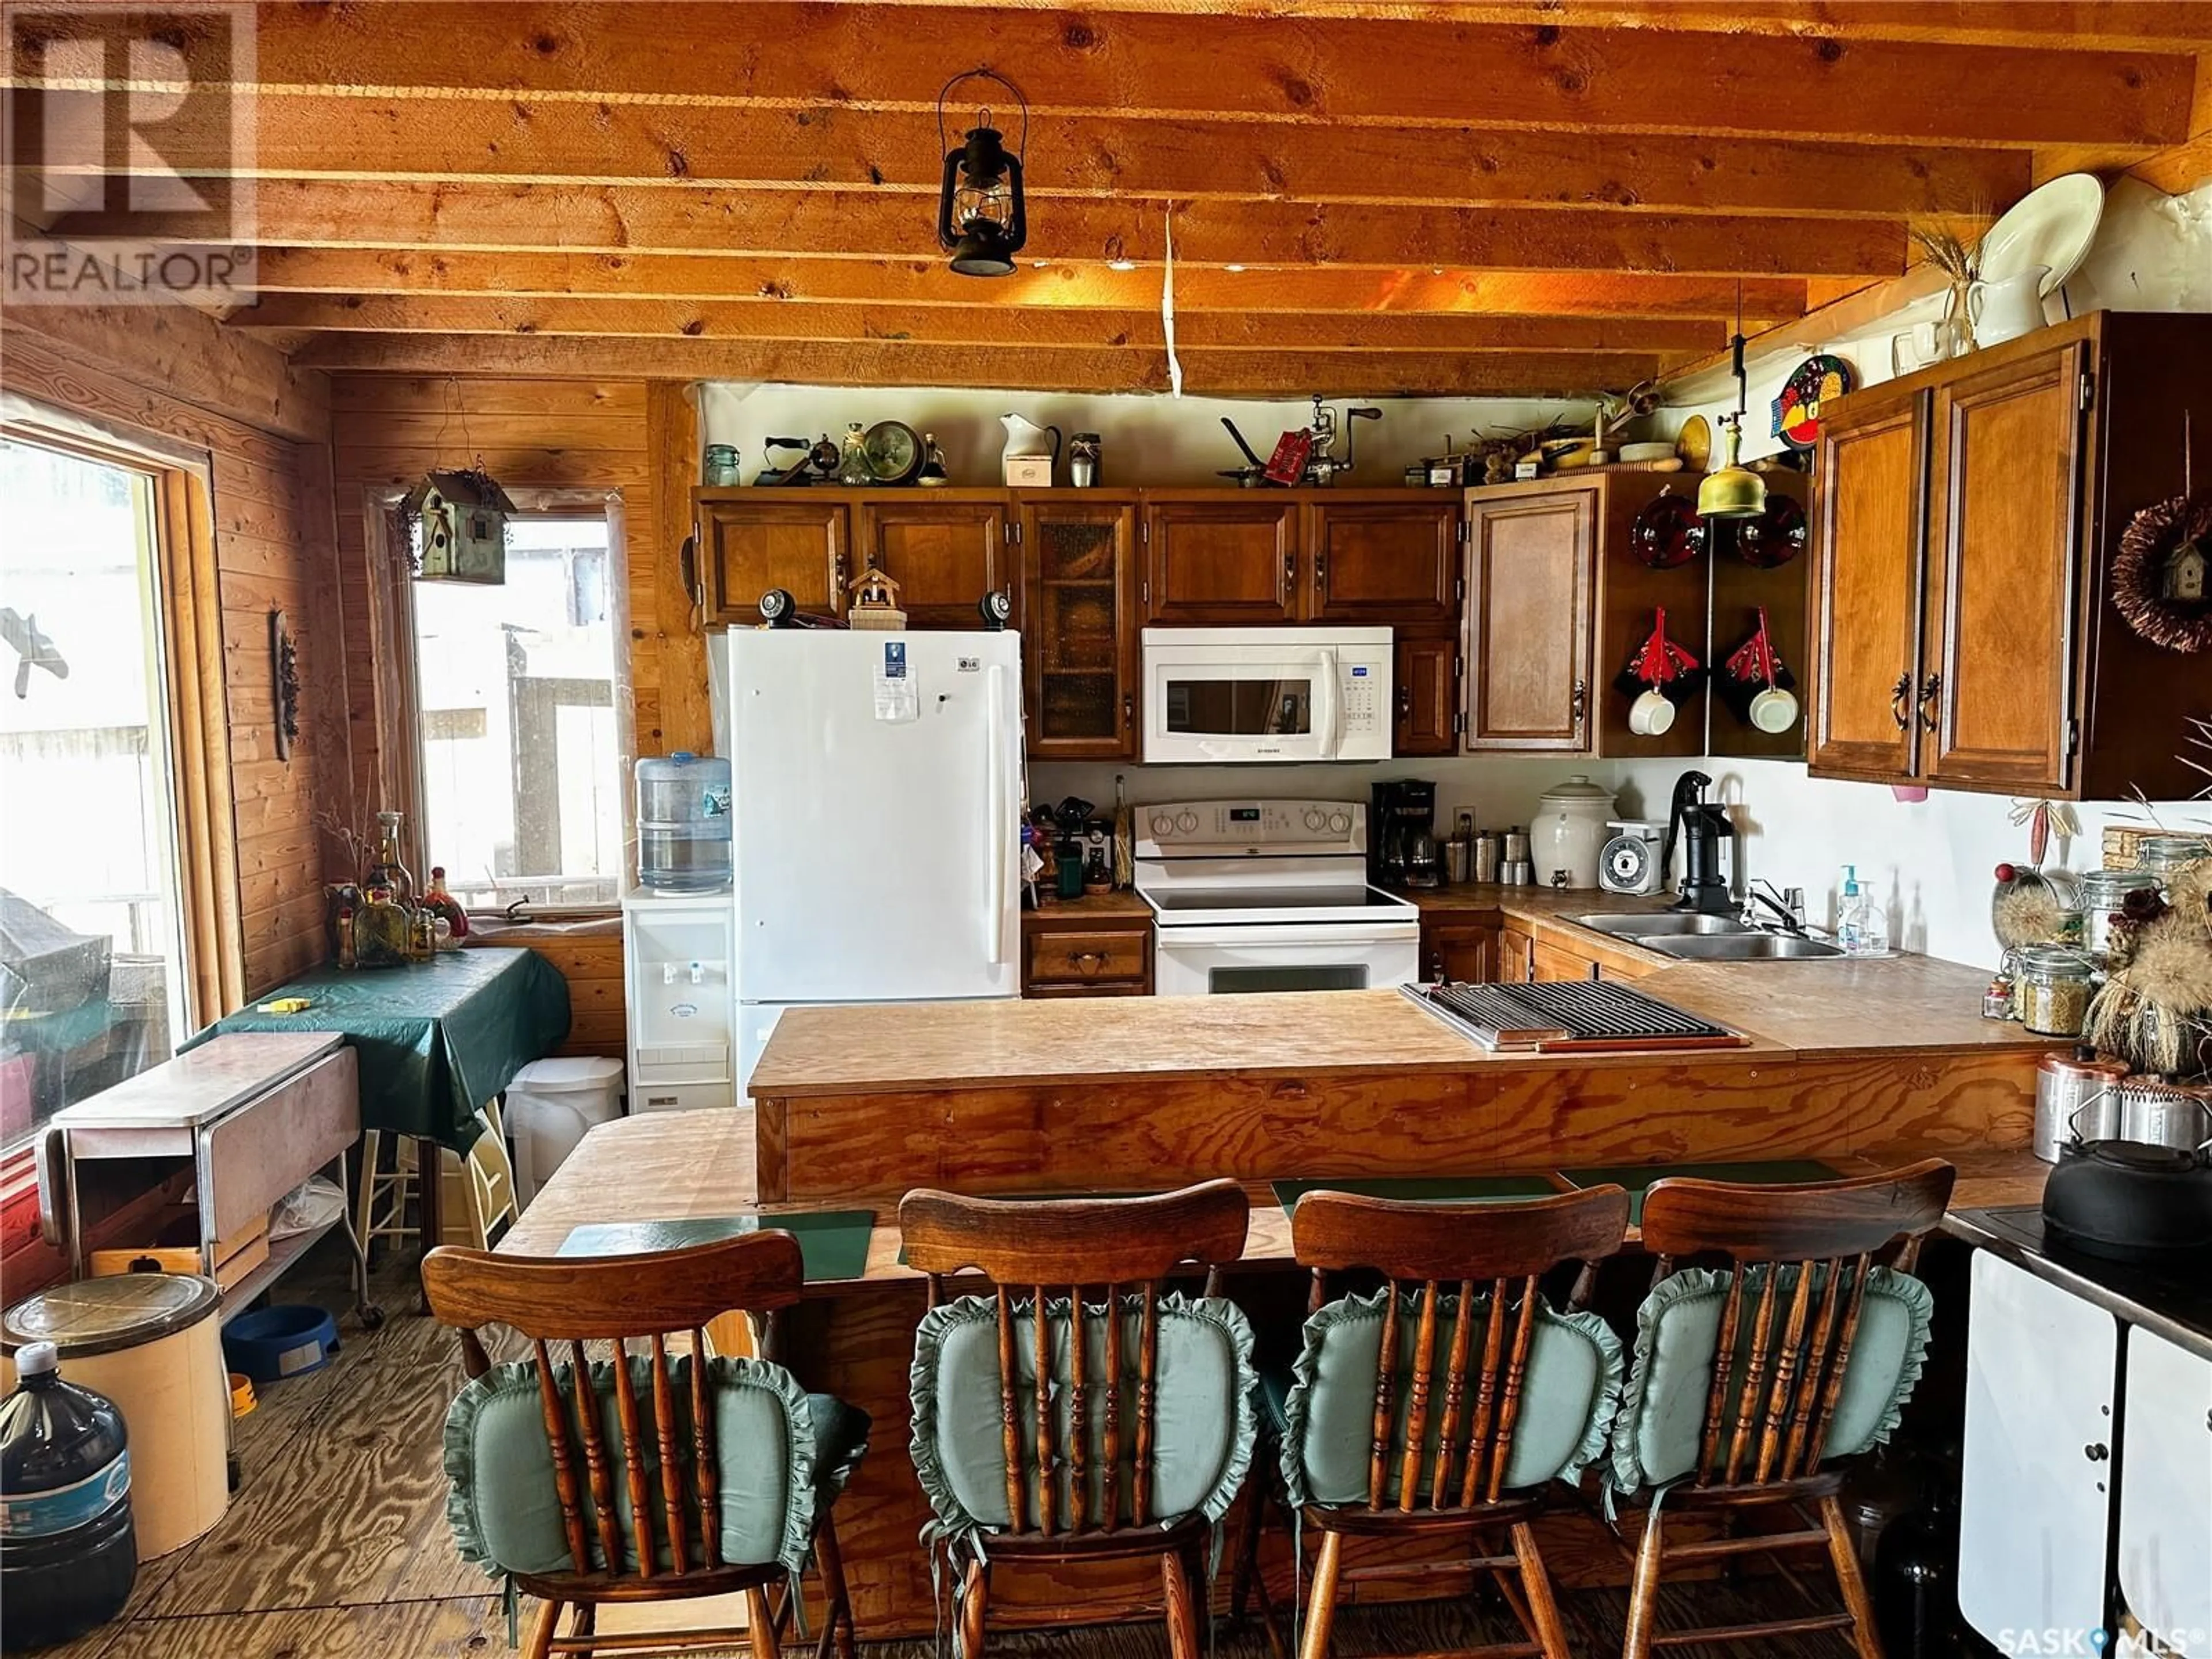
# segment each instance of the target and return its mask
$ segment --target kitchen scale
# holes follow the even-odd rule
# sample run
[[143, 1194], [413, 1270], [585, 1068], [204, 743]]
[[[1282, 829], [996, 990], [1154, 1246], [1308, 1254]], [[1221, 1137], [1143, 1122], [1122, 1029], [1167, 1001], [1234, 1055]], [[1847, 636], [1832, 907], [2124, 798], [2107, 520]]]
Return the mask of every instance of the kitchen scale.
[[1608, 827], [1616, 831], [1601, 848], [1599, 880], [1601, 888], [1609, 893], [1635, 896], [1656, 895], [1663, 890], [1667, 873], [1660, 860], [1666, 824], [1652, 821], [1608, 821]]

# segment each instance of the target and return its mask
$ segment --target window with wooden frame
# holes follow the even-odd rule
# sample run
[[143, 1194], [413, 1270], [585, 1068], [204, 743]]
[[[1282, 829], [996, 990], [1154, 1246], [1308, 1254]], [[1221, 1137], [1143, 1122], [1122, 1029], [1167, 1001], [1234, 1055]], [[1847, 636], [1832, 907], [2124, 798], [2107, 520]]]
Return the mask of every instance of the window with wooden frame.
[[[17, 1152], [53, 1112], [168, 1058], [182, 1037], [243, 998], [211, 516], [204, 475], [135, 449], [93, 442], [58, 419], [55, 430], [9, 420], [0, 431], [0, 671], [10, 682], [0, 699], [0, 1157]], [[14, 1187], [21, 1172], [13, 1157], [0, 1164], [0, 1186]]]
[[[514, 489], [521, 514], [511, 523], [503, 584], [395, 580], [391, 635], [405, 641], [405, 683], [390, 687], [416, 737], [387, 769], [392, 798], [411, 802], [420, 877], [442, 867], [447, 888], [469, 910], [541, 915], [611, 911], [630, 879], [629, 806], [632, 745], [620, 499], [592, 492]], [[396, 574], [407, 568], [397, 503], [384, 502], [384, 534]]]

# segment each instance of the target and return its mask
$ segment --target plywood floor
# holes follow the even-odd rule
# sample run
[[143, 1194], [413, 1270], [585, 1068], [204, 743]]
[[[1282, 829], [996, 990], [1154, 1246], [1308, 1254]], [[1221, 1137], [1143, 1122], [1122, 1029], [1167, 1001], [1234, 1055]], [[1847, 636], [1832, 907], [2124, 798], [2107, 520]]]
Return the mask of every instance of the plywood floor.
[[[222, 1523], [194, 1545], [144, 1565], [125, 1615], [76, 1643], [46, 1651], [57, 1659], [488, 1659], [507, 1651], [506, 1618], [494, 1586], [453, 1553], [445, 1516], [440, 1432], [446, 1407], [463, 1379], [453, 1335], [414, 1313], [406, 1262], [379, 1269], [379, 1296], [391, 1317], [376, 1333], [361, 1334], [351, 1317], [340, 1248], [319, 1251], [284, 1288], [287, 1299], [319, 1301], [342, 1316], [343, 1350], [324, 1372], [266, 1389], [258, 1409], [237, 1425], [243, 1484]], [[1335, 1650], [1344, 1659], [1426, 1652], [1512, 1636], [1510, 1623], [1466, 1602], [1346, 1610], [1338, 1620]], [[1147, 1624], [993, 1638], [991, 1659], [1164, 1659], [1164, 1632]], [[1661, 1625], [1723, 1623], [1804, 1610], [1792, 1591], [1771, 1580], [1738, 1589], [1701, 1584], [1674, 1597]], [[1577, 1656], [1618, 1654], [1625, 1596], [1601, 1591], [1562, 1598]], [[1847, 1659], [1851, 1648], [1834, 1635], [1761, 1644], [1761, 1659]], [[1233, 1636], [1223, 1630], [1213, 1649], [1221, 1659], [1268, 1659], [1256, 1630]], [[863, 1659], [934, 1659], [929, 1643], [872, 1644]], [[1672, 1650], [1692, 1659], [1742, 1659], [1742, 1653], [1702, 1647]]]

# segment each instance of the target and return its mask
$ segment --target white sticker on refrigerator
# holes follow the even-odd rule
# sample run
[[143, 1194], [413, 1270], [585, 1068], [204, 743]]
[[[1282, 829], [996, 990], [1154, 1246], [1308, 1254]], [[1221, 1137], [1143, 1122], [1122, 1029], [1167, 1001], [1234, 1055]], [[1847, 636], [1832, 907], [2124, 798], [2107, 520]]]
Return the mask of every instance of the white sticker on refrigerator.
[[914, 721], [919, 718], [919, 699], [917, 684], [908, 670], [905, 640], [888, 640], [884, 642], [881, 658], [874, 672], [874, 713], [879, 721], [899, 723]]

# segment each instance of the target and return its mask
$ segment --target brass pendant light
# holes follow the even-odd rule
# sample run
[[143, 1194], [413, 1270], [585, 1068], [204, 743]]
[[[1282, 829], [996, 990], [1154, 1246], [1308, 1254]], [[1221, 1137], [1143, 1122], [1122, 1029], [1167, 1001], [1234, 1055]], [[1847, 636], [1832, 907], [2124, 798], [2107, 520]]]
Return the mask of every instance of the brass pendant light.
[[1699, 484], [1697, 509], [1699, 517], [1705, 519], [1744, 519], [1758, 517], [1765, 507], [1765, 486], [1758, 475], [1741, 465], [1741, 424], [1747, 407], [1747, 380], [1745, 359], [1746, 340], [1742, 332], [1741, 285], [1738, 280], [1736, 328], [1731, 341], [1734, 370], [1737, 384], [1738, 401], [1736, 411], [1720, 419], [1726, 434], [1722, 466], [1708, 473]]

